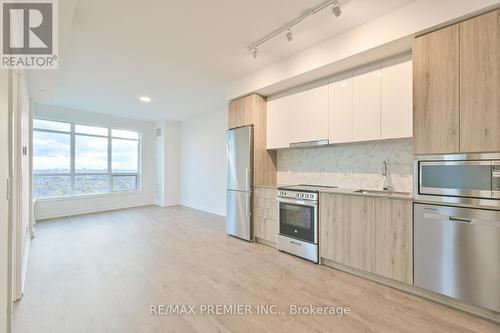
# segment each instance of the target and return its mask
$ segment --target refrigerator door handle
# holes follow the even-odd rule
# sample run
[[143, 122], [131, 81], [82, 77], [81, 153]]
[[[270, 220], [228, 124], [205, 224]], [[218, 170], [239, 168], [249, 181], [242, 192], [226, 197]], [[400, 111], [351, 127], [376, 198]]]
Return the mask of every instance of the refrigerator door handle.
[[245, 169], [246, 175], [246, 187], [247, 191], [251, 191], [251, 170], [248, 168]]
[[250, 216], [251, 215], [250, 206], [251, 205], [250, 198], [251, 198], [250, 194], [247, 194], [246, 197], [246, 216]]

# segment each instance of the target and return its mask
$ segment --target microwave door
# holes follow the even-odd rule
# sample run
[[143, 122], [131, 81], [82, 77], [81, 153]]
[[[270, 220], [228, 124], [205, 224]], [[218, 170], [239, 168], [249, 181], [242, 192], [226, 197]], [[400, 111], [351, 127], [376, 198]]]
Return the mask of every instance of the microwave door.
[[495, 199], [500, 199], [500, 162], [494, 162], [492, 165], [492, 198]]
[[448, 161], [430, 162], [420, 162], [419, 171], [419, 194], [424, 195], [450, 196], [459, 197], [482, 198], [492, 198], [492, 166], [491, 161]]

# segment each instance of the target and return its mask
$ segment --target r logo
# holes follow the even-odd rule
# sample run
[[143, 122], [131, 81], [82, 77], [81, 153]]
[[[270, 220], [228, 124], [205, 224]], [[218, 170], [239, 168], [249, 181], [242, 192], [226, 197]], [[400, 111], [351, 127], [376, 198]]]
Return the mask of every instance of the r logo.
[[53, 3], [49, 1], [47, 2], [40, 2], [2, 1], [3, 54], [6, 55], [19, 55], [23, 54], [28, 55], [45, 55], [53, 53]]

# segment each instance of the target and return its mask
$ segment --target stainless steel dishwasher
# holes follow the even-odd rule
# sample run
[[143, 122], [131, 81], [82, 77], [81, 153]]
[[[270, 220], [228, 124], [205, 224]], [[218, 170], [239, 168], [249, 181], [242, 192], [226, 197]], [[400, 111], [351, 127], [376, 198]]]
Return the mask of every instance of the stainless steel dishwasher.
[[500, 312], [500, 211], [431, 205], [414, 203], [414, 284], [421, 288], [462, 300], [468, 303]]

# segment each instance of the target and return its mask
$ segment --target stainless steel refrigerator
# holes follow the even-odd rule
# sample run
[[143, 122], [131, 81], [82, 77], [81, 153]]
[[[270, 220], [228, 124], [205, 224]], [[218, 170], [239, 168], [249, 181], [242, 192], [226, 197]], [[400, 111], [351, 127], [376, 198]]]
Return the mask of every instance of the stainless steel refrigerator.
[[249, 241], [253, 240], [252, 215], [253, 161], [253, 126], [247, 126], [230, 130], [227, 133], [227, 141], [226, 145], [227, 153], [227, 208], [226, 233]]

